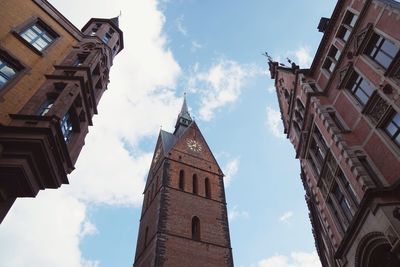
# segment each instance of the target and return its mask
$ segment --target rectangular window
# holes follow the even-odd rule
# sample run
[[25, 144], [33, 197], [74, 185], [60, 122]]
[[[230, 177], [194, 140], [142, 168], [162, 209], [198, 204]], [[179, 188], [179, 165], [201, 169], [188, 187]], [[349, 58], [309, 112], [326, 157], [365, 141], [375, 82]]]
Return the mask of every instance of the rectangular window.
[[327, 70], [330, 73], [332, 73], [339, 59], [341, 52], [335, 46], [331, 46], [326, 59], [324, 63], [323, 68]]
[[110, 42], [111, 36], [109, 33], [107, 33], [103, 36], [102, 41], [106, 44], [108, 44], [109, 40]]
[[335, 184], [333, 190], [333, 195], [337, 202], [343, 214], [346, 219], [348, 224], [351, 220], [353, 216], [351, 212], [351, 209], [348, 200], [347, 200], [337, 184]]
[[345, 190], [351, 198], [352, 201], [356, 206], [358, 202], [356, 194], [354, 190], [350, 184], [348, 180], [344, 174], [342, 170], [339, 169], [338, 173], [337, 175], [338, 179], [342, 185]]
[[385, 69], [388, 69], [389, 66], [393, 60], [399, 50], [399, 47], [391, 41], [375, 33], [374, 33], [369, 43], [365, 52], [368, 56], [380, 65]]
[[87, 59], [88, 55], [87, 53], [81, 53], [83, 54], [78, 54], [74, 63], [73, 66], [77, 67], [82, 66], [86, 59]]
[[358, 16], [353, 13], [349, 11], [347, 11], [342, 23], [342, 24], [339, 29], [338, 34], [337, 36], [345, 42], [347, 42], [349, 37], [358, 18]]
[[65, 142], [68, 143], [70, 140], [72, 133], [73, 129], [71, 119], [69, 112], [65, 114], [65, 115], [62, 119], [60, 123], [61, 127], [61, 130], [63, 134]]
[[16, 75], [17, 69], [15, 68], [10, 64], [1, 58], [0, 59], [0, 89], [4, 87], [4, 85]]
[[27, 28], [20, 32], [20, 36], [39, 51], [43, 51], [45, 49], [54, 41], [57, 36], [55, 33], [45, 29], [48, 26], [46, 26], [40, 21], [36, 21], [35, 23], [31, 25]]
[[365, 106], [372, 94], [375, 89], [372, 84], [362, 77], [356, 72], [354, 72], [349, 81], [348, 86], [347, 84], [347, 89], [349, 89], [352, 94], [362, 106]]
[[394, 142], [399, 146], [400, 146], [400, 114], [399, 112], [395, 112], [384, 126], [384, 130], [385, 132], [390, 138]]
[[39, 117], [40, 116], [43, 116], [47, 114], [50, 110], [54, 103], [54, 99], [47, 99], [41, 106], [38, 112]]
[[319, 130], [315, 125], [311, 138], [311, 140], [309, 150], [309, 158], [311, 161], [311, 165], [314, 169], [316, 171], [317, 175], [320, 175], [325, 159], [326, 155], [328, 151], [328, 147]]

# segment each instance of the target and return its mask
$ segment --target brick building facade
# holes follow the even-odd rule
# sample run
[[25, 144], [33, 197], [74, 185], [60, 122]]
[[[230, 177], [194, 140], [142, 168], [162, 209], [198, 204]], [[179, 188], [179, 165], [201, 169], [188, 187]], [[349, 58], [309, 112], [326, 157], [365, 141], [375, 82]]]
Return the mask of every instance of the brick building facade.
[[318, 28], [324, 34], [310, 69], [301, 69], [294, 63], [288, 68], [268, 57], [271, 76], [274, 80], [284, 127], [284, 132], [293, 144], [301, 166], [301, 177], [305, 190], [316, 247], [323, 266], [350, 266], [363, 267], [386, 266], [400, 266], [400, 2], [391, 0], [339, 0], [330, 19], [322, 18]]
[[39, 190], [47, 188], [57, 188], [68, 182], [67, 175], [74, 169], [74, 165], [84, 144], [84, 139], [92, 122], [93, 115], [98, 113], [96, 107], [109, 82], [109, 73], [114, 58], [123, 48], [123, 35], [118, 25], [118, 18], [110, 19], [91, 18], [81, 31], [45, 0], [0, 1], [0, 15], [2, 23], [0, 25], [0, 222], [2, 221], [17, 197], [35, 197]]
[[233, 266], [233, 261], [230, 240], [223, 178], [223, 174], [197, 125], [191, 118], [185, 100], [178, 118], [173, 134], [161, 130], [158, 139], [144, 192], [144, 197], [134, 263], [134, 267], [168, 266], [195, 267], [213, 266], [218, 267]]

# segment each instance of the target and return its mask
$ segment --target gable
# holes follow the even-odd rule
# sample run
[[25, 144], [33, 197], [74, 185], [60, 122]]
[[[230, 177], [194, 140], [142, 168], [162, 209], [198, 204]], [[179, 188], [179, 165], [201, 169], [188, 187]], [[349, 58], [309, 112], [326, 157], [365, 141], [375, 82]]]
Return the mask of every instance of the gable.
[[179, 151], [198, 159], [204, 160], [217, 167], [217, 168], [222, 174], [222, 171], [206, 141], [200, 130], [195, 122], [192, 122], [186, 130], [178, 137], [176, 142], [172, 148], [172, 150]]

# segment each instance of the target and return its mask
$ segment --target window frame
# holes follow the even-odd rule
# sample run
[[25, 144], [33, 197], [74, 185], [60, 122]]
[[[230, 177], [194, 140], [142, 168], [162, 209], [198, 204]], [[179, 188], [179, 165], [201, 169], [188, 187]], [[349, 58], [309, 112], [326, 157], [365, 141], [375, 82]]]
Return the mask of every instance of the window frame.
[[0, 59], [7, 62], [7, 63], [13, 67], [16, 72], [0, 89], [0, 101], [4, 100], [3, 99], [3, 95], [15, 85], [15, 84], [23, 75], [29, 68], [22, 63], [18, 60], [12, 54], [5, 50], [0, 47]]
[[[360, 105], [364, 108], [366, 107], [368, 103], [372, 98], [374, 94], [375, 91], [377, 90], [373, 83], [372, 83], [362, 75], [360, 75], [356, 70], [355, 72], [354, 68], [351, 74], [346, 82], [345, 88]], [[370, 95], [367, 94], [365, 90], [360, 86], [363, 82], [364, 80], [367, 84], [371, 85], [372, 90]], [[356, 93], [359, 89], [369, 98], [367, 100], [364, 104], [362, 101]], [[355, 79], [354, 77], [355, 75], [359, 76]], [[353, 88], [356, 86], [356, 89]]]
[[[393, 143], [398, 147], [400, 147], [400, 112], [398, 112], [395, 110], [393, 108], [388, 117], [382, 124], [381, 127], [380, 127], [385, 134], [391, 141]], [[394, 134], [392, 135], [388, 129], [387, 131], [389, 124], [393, 124], [394, 126], [395, 129], [396, 127]], [[394, 122], [394, 118], [398, 116], [399, 118], [399, 123]], [[396, 141], [398, 140], [395, 140], [399, 138], [399, 142]]]
[[[366, 43], [365, 47], [363, 50], [363, 54], [364, 54], [371, 60], [376, 64], [380, 66], [385, 72], [386, 75], [388, 72], [396, 61], [400, 52], [400, 46], [390, 38], [387, 38], [387, 37], [380, 34], [375, 31], [373, 31]], [[388, 54], [390, 53], [382, 49], [386, 41], [389, 43], [393, 44], [397, 49], [397, 50], [394, 55]], [[391, 59], [390, 63], [386, 66], [377, 60], [376, 59], [379, 54], [384, 54], [386, 57]], [[375, 54], [373, 55], [370, 54]]]
[[[336, 37], [340, 40], [345, 43], [347, 43], [350, 37], [350, 36], [354, 29], [354, 27], [358, 20], [359, 15], [350, 10], [347, 10], [344, 16], [340, 26], [336, 35]], [[352, 15], [352, 19], [349, 21], [348, 17]], [[350, 23], [353, 22], [354, 18], [356, 18], [353, 25]], [[347, 38], [348, 39], [343, 38], [347, 35], [345, 34], [348, 33]], [[343, 33], [344, 31], [344, 35]]]
[[[334, 72], [342, 54], [340, 50], [334, 45], [331, 45], [325, 58], [322, 68], [330, 74], [331, 74]], [[336, 52], [333, 51], [337, 50], [336, 51]], [[333, 69], [332, 67], [333, 65]]]
[[[72, 115], [70, 111], [68, 111], [60, 120], [60, 127], [62, 134], [64, 138], [64, 140], [68, 145], [71, 141], [74, 130], [72, 118]], [[66, 130], [67, 132], [67, 133], [65, 132]], [[69, 120], [69, 123], [66, 122], [68, 122]], [[64, 123], [68, 123], [66, 124]], [[66, 127], [64, 126], [66, 125]]]
[[[12, 31], [12, 34], [35, 53], [41, 56], [49, 50], [57, 41], [57, 39], [61, 36], [40, 18], [36, 17], [36, 18], [32, 19], [23, 25]], [[35, 25], [38, 25], [41, 29], [45, 31], [49, 36], [53, 38], [51, 42], [49, 42], [47, 46], [40, 50], [37, 48], [22, 36], [22, 34], [26, 32], [29, 29]]]

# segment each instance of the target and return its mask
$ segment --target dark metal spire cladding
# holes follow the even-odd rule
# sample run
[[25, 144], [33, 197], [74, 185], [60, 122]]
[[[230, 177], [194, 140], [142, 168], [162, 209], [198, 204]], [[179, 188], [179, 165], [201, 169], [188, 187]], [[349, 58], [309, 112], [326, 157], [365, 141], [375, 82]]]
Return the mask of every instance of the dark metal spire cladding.
[[[189, 125], [192, 121], [192, 119], [189, 113], [187, 104], [186, 99], [186, 92], [184, 95], [184, 99], [180, 113], [179, 113], [175, 127], [174, 135], [176, 133], [177, 133], [180, 128], [183, 128], [181, 129], [188, 127]], [[181, 126], [183, 127], [180, 127]]]

